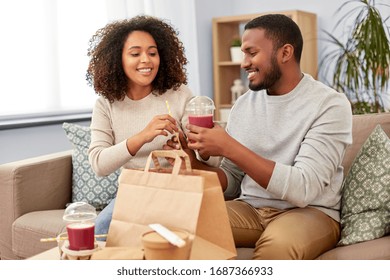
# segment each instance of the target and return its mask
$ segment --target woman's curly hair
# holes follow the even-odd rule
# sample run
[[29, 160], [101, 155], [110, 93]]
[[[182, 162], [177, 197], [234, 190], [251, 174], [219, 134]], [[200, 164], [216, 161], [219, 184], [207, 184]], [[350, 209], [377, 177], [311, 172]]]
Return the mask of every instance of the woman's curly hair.
[[154, 39], [156, 43], [160, 58], [160, 64], [158, 72], [152, 83], [152, 89], [161, 95], [171, 88], [175, 90], [179, 88], [182, 84], [187, 84], [187, 75], [185, 66], [188, 62], [184, 52], [184, 47], [181, 41], [177, 38], [178, 33], [171, 25], [157, 18], [150, 16], [141, 15], [133, 18], [110, 23], [96, 32], [89, 41], [88, 55], [90, 59], [89, 65], [87, 70], [86, 79], [89, 85], [93, 87], [96, 93], [105, 97], [111, 102], [117, 100], [121, 100], [125, 97], [128, 86], [128, 80], [123, 69], [122, 62], [122, 51], [126, 40], [129, 34], [134, 31], [143, 31], [149, 33]]

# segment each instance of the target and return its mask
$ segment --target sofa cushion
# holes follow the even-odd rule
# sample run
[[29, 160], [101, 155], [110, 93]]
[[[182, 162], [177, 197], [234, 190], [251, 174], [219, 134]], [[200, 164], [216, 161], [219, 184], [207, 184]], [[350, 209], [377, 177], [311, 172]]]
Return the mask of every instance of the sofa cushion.
[[341, 238], [338, 245], [348, 245], [363, 241], [372, 240], [387, 235], [390, 231], [390, 175], [388, 171], [390, 168], [390, 140], [382, 128], [378, 125], [365, 142], [356, 157], [344, 182], [341, 209]]
[[73, 172], [72, 175], [72, 202], [76, 202], [83, 201], [88, 203], [95, 207], [98, 211], [102, 209], [115, 197], [118, 186], [118, 179], [120, 172], [119, 170], [105, 177], [100, 177], [96, 176], [92, 169], [88, 159], [88, 151], [91, 139], [90, 131], [89, 127], [86, 127], [75, 124], [68, 123], [64, 123], [63, 128], [69, 140], [74, 146], [72, 157]]
[[347, 147], [343, 160], [342, 165], [344, 168], [344, 176], [347, 175], [354, 160], [357, 154], [360, 150], [364, 143], [372, 132], [375, 127], [379, 124], [389, 137], [390, 135], [390, 112], [386, 113], [367, 114], [359, 115], [353, 115], [353, 125], [352, 129], [353, 139], [353, 143]]
[[368, 241], [356, 243], [348, 246], [340, 246], [326, 252], [319, 256], [317, 259], [322, 260], [382, 260], [386, 260], [390, 259], [390, 236], [386, 236], [384, 237]]
[[66, 224], [63, 220], [62, 217], [64, 213], [64, 209], [60, 210], [50, 210], [30, 212], [22, 216], [15, 220], [12, 226], [12, 248], [15, 255], [22, 258], [27, 258], [44, 251], [57, 246], [57, 242], [40, 242], [40, 238], [48, 238], [55, 237], [66, 230]]

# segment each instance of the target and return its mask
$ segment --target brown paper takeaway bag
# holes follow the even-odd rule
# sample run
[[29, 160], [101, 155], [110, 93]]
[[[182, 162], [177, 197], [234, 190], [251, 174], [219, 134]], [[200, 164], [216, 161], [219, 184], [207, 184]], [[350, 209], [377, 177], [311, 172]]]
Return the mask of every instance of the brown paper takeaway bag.
[[[123, 169], [119, 179], [119, 186], [106, 244], [107, 247], [114, 246], [142, 248], [141, 238], [143, 233], [150, 231], [149, 224], [158, 223], [170, 228], [178, 228], [183, 229], [194, 235], [190, 259], [233, 259], [237, 256], [221, 186], [217, 174], [213, 172], [192, 169], [187, 155], [183, 150], [174, 151], [156, 150], [150, 154], [144, 170]], [[160, 167], [158, 158], [174, 157], [175, 161], [173, 168], [165, 169]], [[155, 168], [149, 169], [153, 160]], [[181, 169], [183, 159], [186, 167]]]

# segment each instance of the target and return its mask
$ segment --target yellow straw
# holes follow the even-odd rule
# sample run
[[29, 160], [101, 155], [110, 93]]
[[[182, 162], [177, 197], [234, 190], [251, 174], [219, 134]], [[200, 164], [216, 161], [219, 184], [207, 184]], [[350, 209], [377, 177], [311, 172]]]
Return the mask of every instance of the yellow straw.
[[[44, 238], [40, 239], [40, 242], [50, 242], [64, 240], [68, 240], [68, 237], [64, 236], [62, 237], [48, 238]], [[107, 237], [107, 234], [101, 234], [99, 235], [95, 235], [95, 238]]]
[[169, 115], [171, 115], [171, 112], [169, 104], [167, 100], [164, 102], [166, 102], [166, 106], [168, 110]]

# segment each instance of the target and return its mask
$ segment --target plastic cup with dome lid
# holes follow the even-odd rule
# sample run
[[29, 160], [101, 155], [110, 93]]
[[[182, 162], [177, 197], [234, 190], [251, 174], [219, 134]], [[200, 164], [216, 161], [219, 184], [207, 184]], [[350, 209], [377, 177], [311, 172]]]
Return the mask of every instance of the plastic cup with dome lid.
[[188, 115], [188, 119], [190, 124], [208, 128], [212, 128], [214, 126], [213, 117], [215, 108], [213, 100], [206, 96], [193, 96], [189, 101], [186, 107], [186, 111]]
[[76, 202], [69, 205], [66, 209], [63, 216], [63, 220], [67, 222], [67, 230], [69, 242], [69, 249], [75, 251], [86, 250], [90, 250], [94, 249], [95, 245], [95, 237], [94, 233], [95, 227], [95, 220], [97, 216], [96, 209], [91, 205], [85, 202]]

